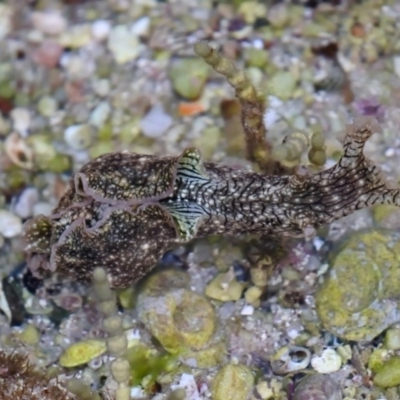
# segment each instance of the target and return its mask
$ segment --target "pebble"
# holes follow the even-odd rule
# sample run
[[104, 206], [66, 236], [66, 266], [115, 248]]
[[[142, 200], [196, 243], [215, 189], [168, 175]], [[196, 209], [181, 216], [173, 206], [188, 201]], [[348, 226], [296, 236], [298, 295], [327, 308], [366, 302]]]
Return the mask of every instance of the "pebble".
[[174, 391], [177, 389], [184, 389], [186, 394], [185, 400], [201, 400], [196, 381], [193, 375], [191, 374], [183, 373], [177, 385], [171, 385], [171, 390]]
[[11, 30], [12, 28], [12, 9], [10, 5], [2, 4], [0, 4], [0, 40], [6, 37]]
[[75, 367], [87, 363], [93, 359], [105, 353], [107, 349], [106, 343], [102, 340], [92, 339], [87, 339], [73, 344], [66, 349], [60, 357], [59, 362], [62, 367]]
[[56, 112], [58, 108], [58, 106], [57, 101], [52, 97], [47, 95], [40, 98], [37, 105], [37, 108], [40, 114], [48, 118], [52, 117]]
[[55, 206], [51, 204], [46, 202], [39, 202], [33, 205], [32, 216], [36, 216], [41, 214], [45, 215], [49, 215], [53, 209], [54, 207]]
[[111, 112], [111, 108], [109, 103], [106, 101], [102, 101], [95, 107], [91, 114], [89, 118], [89, 123], [98, 128], [102, 127], [109, 116]]
[[254, 307], [251, 305], [246, 305], [242, 308], [241, 313], [241, 315], [248, 316], [253, 315], [254, 311]]
[[395, 72], [398, 77], [400, 77], [400, 56], [395, 56], [393, 59], [394, 72]]
[[385, 362], [380, 370], [376, 374], [373, 380], [374, 384], [381, 387], [385, 388], [394, 387], [400, 385], [400, 356], [394, 356]]
[[327, 331], [345, 340], [364, 341], [370, 341], [396, 322], [400, 321], [399, 302], [397, 298], [399, 273], [396, 255], [400, 248], [400, 234], [395, 230], [386, 230], [370, 229], [348, 235], [344, 244], [333, 247], [328, 257], [330, 268], [317, 288], [315, 296], [316, 311], [323, 326]]
[[32, 13], [32, 21], [34, 28], [41, 32], [45, 34], [52, 35], [59, 35], [64, 32], [67, 26], [67, 21], [60, 12], [56, 10], [51, 10], [53, 11], [35, 12]]
[[178, 95], [188, 100], [195, 100], [199, 98], [202, 93], [209, 74], [210, 69], [207, 64], [203, 62], [203, 60], [196, 58], [182, 58], [173, 61], [169, 68], [168, 75], [174, 90]]
[[111, 86], [110, 83], [111, 82], [107, 79], [97, 79], [99, 80], [95, 80], [92, 84], [94, 90], [97, 95], [101, 97], [105, 97], [109, 94]]
[[150, 18], [147, 16], [143, 16], [133, 23], [130, 30], [135, 36], [142, 37], [146, 37], [149, 35], [151, 22]]
[[12, 238], [17, 236], [22, 233], [22, 222], [20, 218], [16, 215], [6, 210], [0, 210], [0, 234], [6, 238]]
[[108, 47], [117, 63], [122, 64], [133, 60], [137, 58], [141, 50], [140, 42], [138, 38], [133, 32], [129, 31], [128, 27], [124, 25], [118, 25], [112, 29], [109, 35], [108, 42]]
[[213, 400], [240, 400], [247, 399], [254, 385], [254, 377], [250, 369], [243, 365], [238, 365], [228, 364], [219, 370], [212, 384], [212, 396]]
[[63, 47], [58, 43], [52, 40], [44, 40], [38, 47], [33, 50], [32, 55], [32, 59], [38, 64], [48, 68], [53, 68], [57, 66], [60, 60], [61, 56], [63, 52]]
[[91, 32], [93, 39], [99, 42], [105, 41], [109, 36], [111, 29], [111, 25], [110, 21], [106, 20], [97, 20], [92, 24], [91, 28]]
[[39, 193], [36, 187], [28, 187], [22, 192], [17, 201], [14, 207], [14, 211], [20, 218], [25, 219], [33, 215], [33, 211], [34, 205], [38, 202], [39, 198]]
[[328, 349], [323, 350], [321, 356], [313, 356], [311, 360], [311, 364], [314, 369], [318, 372], [323, 374], [330, 373], [338, 371], [341, 367], [342, 360], [339, 354], [333, 349], [328, 348]]
[[31, 115], [29, 110], [25, 108], [15, 108], [11, 111], [10, 115], [13, 123], [13, 128], [21, 134], [25, 136], [26, 135], [31, 123]]
[[9, 129], [10, 129], [10, 125], [7, 120], [7, 119], [2, 116], [1, 111], [0, 114], [0, 136], [5, 134], [8, 133]]
[[158, 104], [153, 106], [149, 112], [143, 117], [139, 124], [140, 128], [145, 136], [152, 138], [158, 138], [162, 136], [172, 125], [173, 119], [170, 115], [166, 113], [162, 105]]
[[91, 144], [94, 133], [94, 128], [86, 123], [81, 125], [74, 125], [67, 127], [64, 133], [64, 139], [67, 144], [72, 148], [77, 150], [81, 150], [87, 148]]

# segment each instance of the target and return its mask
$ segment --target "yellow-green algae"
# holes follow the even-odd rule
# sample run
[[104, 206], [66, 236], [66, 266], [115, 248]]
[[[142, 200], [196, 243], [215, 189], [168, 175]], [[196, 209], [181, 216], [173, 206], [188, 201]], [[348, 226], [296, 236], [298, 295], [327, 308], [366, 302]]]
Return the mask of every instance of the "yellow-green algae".
[[106, 343], [104, 340], [96, 339], [87, 339], [73, 344], [66, 349], [61, 356], [59, 360], [59, 364], [64, 367], [75, 367], [84, 364], [101, 355], [105, 353], [107, 349]]
[[176, 357], [166, 353], [162, 354], [153, 349], [142, 344], [140, 344], [127, 350], [126, 356], [131, 367], [131, 382], [132, 386], [141, 385], [144, 381], [148, 387], [155, 383], [159, 375], [165, 372], [169, 372], [176, 367], [176, 362], [175, 364]]
[[317, 289], [316, 296], [316, 307], [318, 315], [325, 329], [343, 339], [356, 341], [371, 340], [391, 325], [400, 320], [400, 313], [398, 296], [399, 292], [400, 271], [398, 267], [400, 259], [400, 232], [394, 232], [387, 230], [370, 230], [351, 234], [342, 241], [332, 253], [329, 259], [330, 269]]
[[228, 364], [219, 370], [212, 383], [212, 400], [243, 400], [248, 398], [254, 384], [254, 376], [248, 367], [241, 365]]
[[386, 388], [392, 387], [400, 385], [400, 356], [395, 356], [386, 361], [374, 377], [373, 381], [376, 385], [381, 387]]

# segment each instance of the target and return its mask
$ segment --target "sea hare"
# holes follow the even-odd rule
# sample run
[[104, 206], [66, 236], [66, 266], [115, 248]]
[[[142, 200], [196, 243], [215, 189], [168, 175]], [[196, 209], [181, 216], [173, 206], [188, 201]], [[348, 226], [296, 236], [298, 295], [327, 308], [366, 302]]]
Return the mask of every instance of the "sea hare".
[[36, 270], [42, 268], [67, 274], [79, 281], [90, 283], [94, 267], [102, 266], [107, 268], [109, 281], [112, 287], [125, 287], [135, 282], [149, 272], [164, 253], [177, 243], [185, 243], [194, 238], [210, 235], [236, 235], [245, 234], [295, 236], [312, 235], [316, 228], [348, 215], [356, 210], [376, 204], [400, 204], [400, 189], [390, 187], [381, 176], [378, 167], [364, 157], [363, 148], [367, 138], [381, 130], [373, 117], [363, 117], [347, 127], [343, 141], [344, 153], [336, 165], [322, 172], [311, 174], [304, 168], [298, 168], [292, 176], [278, 176], [255, 173], [203, 161], [199, 151], [193, 148], [187, 149], [178, 157], [161, 157], [135, 154], [127, 152], [105, 154], [85, 165], [71, 180], [66, 192], [50, 216], [38, 216], [26, 223], [24, 235], [30, 268]]

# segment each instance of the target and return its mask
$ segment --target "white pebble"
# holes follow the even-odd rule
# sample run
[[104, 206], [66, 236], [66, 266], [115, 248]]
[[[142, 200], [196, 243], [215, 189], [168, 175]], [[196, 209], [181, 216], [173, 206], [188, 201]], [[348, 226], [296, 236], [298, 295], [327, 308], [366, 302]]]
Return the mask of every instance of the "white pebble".
[[400, 77], [400, 56], [395, 56], [393, 59], [394, 72], [395, 72], [398, 77]]
[[98, 79], [93, 82], [93, 88], [96, 94], [101, 97], [105, 97], [109, 94], [111, 86], [110, 83], [111, 82], [107, 79]]
[[110, 21], [104, 20], [96, 20], [92, 25], [91, 30], [92, 36], [96, 41], [100, 42], [106, 40], [108, 37], [111, 29], [111, 25]]
[[72, 148], [76, 150], [81, 150], [87, 148], [90, 144], [93, 134], [93, 130], [94, 128], [86, 124], [80, 125], [73, 125], [66, 128], [64, 132], [64, 139], [67, 144]]
[[6, 238], [12, 238], [21, 234], [22, 232], [22, 222], [20, 218], [16, 215], [6, 210], [0, 210], [0, 234]]
[[341, 358], [334, 349], [325, 349], [320, 356], [313, 356], [311, 360], [311, 364], [314, 369], [319, 373], [330, 373], [338, 371], [340, 369], [342, 361]]
[[111, 112], [111, 108], [108, 102], [104, 101], [102, 101], [95, 107], [91, 114], [89, 118], [89, 123], [98, 128], [102, 127], [109, 116]]
[[151, 138], [158, 138], [162, 136], [171, 126], [173, 122], [173, 118], [168, 114], [166, 113], [161, 105], [155, 105], [142, 119], [140, 122], [140, 127], [144, 135]]
[[54, 207], [52, 204], [44, 202], [39, 202], [35, 204], [34, 203], [32, 214], [34, 216], [41, 215], [39, 214], [47, 215], [51, 214], [52, 211]]
[[31, 122], [31, 117], [30, 113], [28, 109], [18, 107], [13, 109], [10, 114], [11, 118], [13, 122], [13, 128], [19, 133], [24, 136], [27, 136], [27, 132], [30, 126]]
[[252, 315], [253, 315], [254, 311], [254, 307], [251, 305], [245, 305], [241, 311], [241, 315], [247, 316]]
[[188, 400], [201, 400], [201, 399], [197, 386], [194, 376], [191, 374], [183, 373], [179, 381], [179, 385], [171, 385], [171, 390], [175, 390], [181, 388], [185, 389], [186, 393], [186, 395], [185, 399]]
[[67, 25], [67, 21], [59, 11], [55, 10], [39, 12], [32, 12], [32, 21], [34, 28], [46, 34], [53, 35], [58, 35], [65, 31]]
[[11, 6], [4, 4], [0, 4], [0, 39], [3, 39], [12, 29], [12, 18], [13, 14]]
[[117, 63], [122, 64], [133, 60], [137, 58], [141, 50], [141, 47], [137, 36], [133, 33], [128, 30], [127, 26], [123, 25], [118, 25], [112, 29], [109, 35], [108, 43], [108, 47], [112, 53]]
[[37, 189], [33, 187], [29, 187], [24, 190], [19, 197], [14, 207], [14, 211], [20, 218], [25, 219], [33, 215], [33, 209], [34, 205], [38, 202], [39, 198], [39, 193]]
[[139, 37], [147, 37], [149, 33], [150, 25], [150, 18], [147, 16], [143, 16], [133, 23], [131, 27], [131, 32], [135, 35]]

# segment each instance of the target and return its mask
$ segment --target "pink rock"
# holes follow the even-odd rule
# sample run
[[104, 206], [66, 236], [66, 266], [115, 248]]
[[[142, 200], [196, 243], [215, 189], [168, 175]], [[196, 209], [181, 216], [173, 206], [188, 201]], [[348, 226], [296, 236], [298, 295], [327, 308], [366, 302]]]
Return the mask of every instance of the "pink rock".
[[63, 49], [61, 45], [55, 42], [50, 40], [46, 40], [41, 43], [37, 48], [33, 50], [32, 55], [33, 60], [38, 64], [48, 68], [54, 68], [58, 63], [60, 59]]

